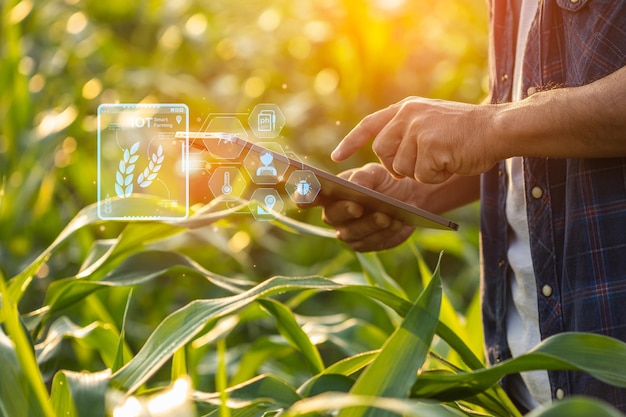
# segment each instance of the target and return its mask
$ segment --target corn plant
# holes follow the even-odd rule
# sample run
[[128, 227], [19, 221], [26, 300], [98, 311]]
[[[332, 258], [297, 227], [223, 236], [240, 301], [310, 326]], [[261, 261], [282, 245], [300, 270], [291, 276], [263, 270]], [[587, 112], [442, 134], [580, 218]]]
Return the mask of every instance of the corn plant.
[[[347, 249], [337, 257], [356, 256], [361, 270], [294, 276], [275, 276], [260, 281], [244, 276], [227, 276], [211, 271], [176, 247], [177, 238], [201, 231], [207, 234], [234, 216], [233, 210], [221, 211], [209, 205], [182, 222], [126, 223], [115, 238], [95, 240], [76, 275], [52, 280], [40, 305], [32, 311], [20, 311], [19, 302], [33, 287], [36, 274], [82, 228], [101, 225], [95, 205], [84, 208], [67, 226], [52, 245], [15, 277], [0, 280], [2, 303], [0, 322], [0, 415], [4, 417], [35, 416], [295, 416], [313, 415], [366, 416], [517, 416], [521, 415], [497, 383], [506, 374], [539, 369], [582, 370], [611, 385], [626, 386], [626, 377], [614, 364], [626, 361], [626, 343], [593, 334], [565, 333], [548, 339], [524, 355], [486, 368], [477, 348], [463, 341], [470, 328], [460, 320], [443, 292], [439, 263], [431, 275], [416, 247], [412, 247], [425, 283], [420, 295], [412, 298], [387, 272], [377, 256], [350, 253]], [[134, 305], [142, 290], [164, 280], [168, 284], [153, 291], [172, 292], [187, 279], [205, 283], [207, 297], [191, 296], [179, 302], [179, 307], [141, 328], [133, 315], [150, 314], [150, 308], [139, 310]], [[531, 417], [544, 416], [622, 415], [610, 406], [593, 399], [572, 398], [530, 413]], [[328, 230], [279, 216], [275, 225], [268, 225], [308, 239], [335, 240]], [[367, 322], [352, 311], [356, 306], [367, 309], [370, 316], [385, 320]], [[336, 300], [352, 300], [345, 307]]]

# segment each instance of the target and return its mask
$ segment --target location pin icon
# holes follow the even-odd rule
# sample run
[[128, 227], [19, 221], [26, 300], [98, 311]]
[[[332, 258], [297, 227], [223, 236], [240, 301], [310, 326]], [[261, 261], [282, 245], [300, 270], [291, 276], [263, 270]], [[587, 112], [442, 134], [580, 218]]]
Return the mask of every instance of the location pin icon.
[[181, 115], [177, 115], [176, 118], [177, 123], [180, 124], [181, 120], [182, 122], [182, 117]]
[[264, 200], [265, 204], [269, 210], [272, 210], [273, 208], [276, 203], [276, 198], [274, 195], [270, 194], [264, 198]]

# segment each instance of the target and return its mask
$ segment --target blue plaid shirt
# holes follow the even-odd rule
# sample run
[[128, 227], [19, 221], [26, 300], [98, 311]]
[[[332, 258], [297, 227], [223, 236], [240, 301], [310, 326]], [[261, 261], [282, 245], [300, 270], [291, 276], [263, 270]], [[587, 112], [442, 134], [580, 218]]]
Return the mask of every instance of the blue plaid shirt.
[[[543, 339], [560, 332], [573, 331], [593, 332], [610, 336], [626, 341], [626, 157], [600, 159], [570, 159], [524, 158], [524, 177], [532, 259], [536, 280], [540, 332]], [[539, 9], [530, 29], [523, 67], [523, 88], [525, 96], [544, 89], [581, 86], [603, 77], [626, 65], [626, 0], [540, 0]], [[507, 239], [508, 227], [505, 212], [507, 180], [503, 161], [482, 176], [481, 203], [483, 317], [488, 360], [493, 363], [510, 357], [506, 336], [506, 324], [508, 281]], [[493, 103], [510, 101], [517, 29], [512, 0], [489, 0], [491, 37], [490, 56], [491, 93]], [[549, 371], [552, 398], [578, 394], [601, 398], [626, 412], [626, 390], [606, 385], [581, 372]], [[506, 389], [506, 379], [501, 382]]]

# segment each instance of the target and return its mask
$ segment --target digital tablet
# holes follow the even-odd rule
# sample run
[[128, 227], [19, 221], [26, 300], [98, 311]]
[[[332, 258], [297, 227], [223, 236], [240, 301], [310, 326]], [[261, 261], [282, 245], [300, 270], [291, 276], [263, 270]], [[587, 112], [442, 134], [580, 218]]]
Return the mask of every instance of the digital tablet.
[[[272, 207], [280, 197], [277, 192], [286, 191], [290, 199], [300, 207], [304, 207], [308, 204], [314, 205], [321, 198], [338, 201], [347, 200], [359, 203], [369, 212], [382, 212], [407, 224], [422, 228], [429, 228], [458, 231], [458, 225], [447, 219], [393, 198], [384, 194], [359, 185], [303, 162], [294, 154], [285, 152], [279, 144], [267, 142], [254, 143], [228, 133], [206, 132], [181, 132], [176, 134], [187, 134], [189, 138], [190, 152], [208, 150], [213, 159], [213, 172], [209, 185], [214, 195], [233, 195], [259, 201], [264, 206]], [[242, 171], [245, 171], [252, 182], [243, 177]]]

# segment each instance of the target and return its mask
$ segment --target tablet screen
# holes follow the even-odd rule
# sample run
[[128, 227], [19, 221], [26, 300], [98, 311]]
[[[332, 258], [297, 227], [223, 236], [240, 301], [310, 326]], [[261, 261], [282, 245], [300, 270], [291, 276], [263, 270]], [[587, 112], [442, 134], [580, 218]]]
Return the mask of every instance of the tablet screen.
[[[291, 200], [301, 208], [309, 204], [313, 205], [321, 198], [333, 200], [351, 200], [363, 205], [367, 211], [377, 211], [385, 213], [403, 222], [417, 227], [450, 230], [458, 230], [458, 225], [447, 219], [352, 182], [300, 161], [296, 155], [286, 153], [278, 144], [268, 143], [252, 143], [232, 134], [225, 133], [189, 132], [190, 152], [199, 152], [207, 150], [216, 162], [208, 185], [214, 196], [244, 198], [260, 202], [255, 214], [266, 215], [265, 208], [281, 211], [286, 201]], [[286, 194], [287, 199], [281, 198]]]

